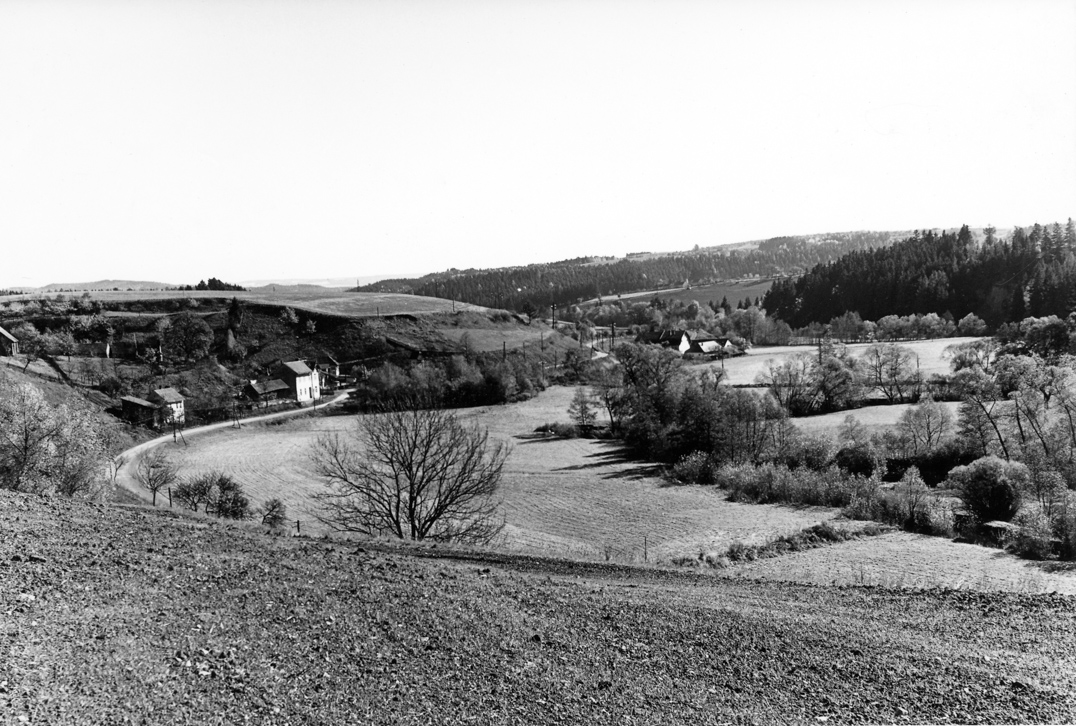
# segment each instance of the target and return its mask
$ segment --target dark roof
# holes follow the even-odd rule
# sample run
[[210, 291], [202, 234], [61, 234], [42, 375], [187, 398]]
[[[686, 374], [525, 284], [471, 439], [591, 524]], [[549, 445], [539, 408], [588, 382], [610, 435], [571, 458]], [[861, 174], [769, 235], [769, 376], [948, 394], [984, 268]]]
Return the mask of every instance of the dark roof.
[[660, 331], [640, 333], [636, 339], [637, 342], [667, 345], [675, 344], [679, 345], [681, 342], [685, 333], [683, 330], [664, 330]]
[[147, 408], [156, 409], [156, 405], [145, 400], [134, 396], [123, 396], [120, 401]]
[[18, 339], [16, 338], [10, 333], [2, 327], [0, 327], [0, 336], [6, 338], [12, 342], [18, 342]]
[[165, 388], [153, 390], [153, 394], [166, 403], [182, 403], [185, 399], [176, 389], [169, 387]]
[[248, 385], [257, 395], [265, 395], [269, 393], [274, 393], [282, 391], [289, 391], [290, 389], [287, 383], [279, 379], [272, 379], [265, 381], [251, 381]]
[[297, 375], [308, 375], [312, 373], [309, 367], [302, 361], [294, 361], [290, 362], [285, 362], [280, 365]]

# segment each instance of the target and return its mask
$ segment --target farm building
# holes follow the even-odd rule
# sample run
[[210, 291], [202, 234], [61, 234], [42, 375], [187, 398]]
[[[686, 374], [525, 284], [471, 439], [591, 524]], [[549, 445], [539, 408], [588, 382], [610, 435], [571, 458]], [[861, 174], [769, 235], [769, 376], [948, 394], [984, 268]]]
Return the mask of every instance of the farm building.
[[5, 355], [17, 355], [19, 351], [19, 341], [9, 332], [0, 326], [0, 354]]
[[162, 423], [183, 425], [185, 421], [185, 398], [176, 390], [170, 387], [154, 390], [150, 395], [150, 399], [161, 411], [161, 417]]
[[654, 332], [640, 333], [636, 338], [636, 343], [654, 345], [659, 345], [666, 348], [674, 349], [682, 354], [687, 351], [690, 346], [691, 341], [688, 333], [682, 330], [663, 330]]
[[684, 356], [731, 356], [737, 354], [740, 350], [727, 338], [714, 338], [708, 335], [706, 339], [694, 338]]
[[705, 331], [663, 330], [639, 334], [636, 339], [636, 343], [656, 345], [676, 350], [682, 355], [734, 355], [739, 350], [726, 338], [718, 338]]
[[292, 361], [279, 364], [274, 373], [275, 377], [286, 383], [293, 399], [300, 403], [317, 400], [321, 398], [319, 377], [303, 361]]
[[271, 380], [260, 381], [252, 380], [244, 387], [243, 395], [250, 400], [259, 403], [267, 403], [277, 400], [282, 397], [288, 397], [290, 392], [290, 387], [283, 380], [277, 379], [269, 379]]
[[136, 425], [145, 425], [156, 426], [158, 419], [158, 406], [144, 399], [133, 396], [123, 396], [121, 400], [122, 416], [124, 420]]

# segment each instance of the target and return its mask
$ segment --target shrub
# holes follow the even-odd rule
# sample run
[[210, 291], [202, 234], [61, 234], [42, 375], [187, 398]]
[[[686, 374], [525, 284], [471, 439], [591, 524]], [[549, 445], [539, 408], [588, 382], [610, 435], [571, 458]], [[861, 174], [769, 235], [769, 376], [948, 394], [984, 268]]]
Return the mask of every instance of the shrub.
[[877, 473], [882, 474], [885, 469], [885, 459], [871, 443], [861, 443], [843, 447], [836, 453], [833, 463], [848, 474], [865, 477], [869, 477]]
[[1069, 491], [1054, 511], [1053, 524], [1053, 533], [1057, 540], [1057, 551], [1060, 558], [1066, 560], [1076, 560], [1076, 492]]
[[123, 381], [115, 376], [108, 376], [101, 380], [98, 385], [98, 389], [110, 397], [114, 397], [118, 395], [123, 391], [124, 387]]
[[560, 423], [546, 423], [536, 428], [534, 432], [549, 434], [565, 438], [575, 438], [578, 434], [578, 429], [574, 424]]
[[779, 462], [791, 469], [805, 468], [815, 471], [822, 471], [829, 466], [832, 454], [832, 441], [824, 435], [802, 435], [797, 437], [784, 454], [779, 458]]
[[1030, 477], [1027, 467], [1021, 463], [1004, 461], [993, 455], [978, 459], [967, 466], [958, 466], [950, 472], [950, 479], [960, 490], [965, 506], [981, 523], [996, 520], [1011, 521], [1021, 507], [1020, 491], [1025, 488]]
[[1016, 515], [1014, 522], [1018, 528], [1013, 539], [1008, 544], [1007, 549], [1024, 558], [1039, 560], [1050, 559], [1054, 557], [1054, 544], [1053, 531], [1049, 519], [1040, 511], [1024, 511]]
[[681, 458], [673, 467], [671, 472], [673, 480], [680, 483], [710, 485], [715, 484], [715, 463], [710, 455], [701, 451], [695, 451]]

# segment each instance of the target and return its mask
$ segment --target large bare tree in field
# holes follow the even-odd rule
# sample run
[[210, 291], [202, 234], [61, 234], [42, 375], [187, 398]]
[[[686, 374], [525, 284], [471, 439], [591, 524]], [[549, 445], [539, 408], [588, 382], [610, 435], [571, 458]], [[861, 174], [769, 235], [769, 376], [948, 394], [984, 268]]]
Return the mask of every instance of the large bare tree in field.
[[312, 457], [318, 474], [326, 480], [326, 489], [315, 495], [319, 505], [318, 519], [335, 530], [368, 534], [388, 532], [402, 539], [488, 543], [504, 526], [497, 518], [498, 503], [496, 496], [508, 450], [505, 445], [490, 443], [487, 432], [462, 423], [450, 410], [421, 410], [399, 410], [361, 417], [355, 430], [343, 437], [338, 434], [323, 436], [318, 440]]

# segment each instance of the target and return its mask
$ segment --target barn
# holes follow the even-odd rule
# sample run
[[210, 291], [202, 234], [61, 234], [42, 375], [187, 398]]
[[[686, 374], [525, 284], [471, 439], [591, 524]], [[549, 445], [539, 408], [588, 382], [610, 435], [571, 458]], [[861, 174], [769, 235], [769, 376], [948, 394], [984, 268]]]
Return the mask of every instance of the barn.
[[17, 355], [19, 351], [19, 341], [9, 332], [0, 326], [0, 355], [5, 355], [10, 356]]

